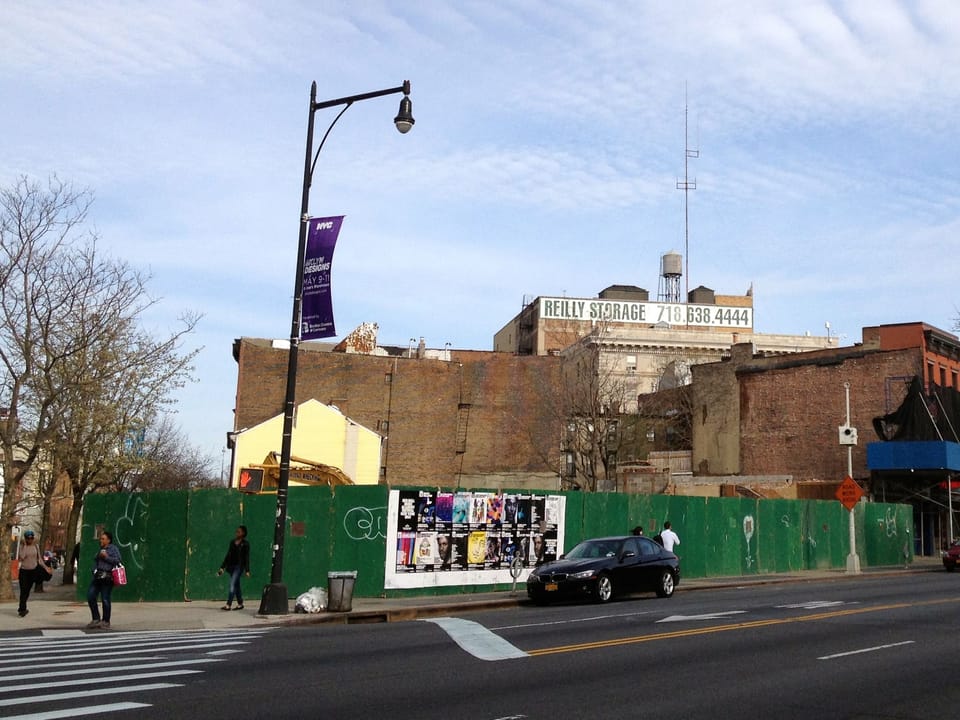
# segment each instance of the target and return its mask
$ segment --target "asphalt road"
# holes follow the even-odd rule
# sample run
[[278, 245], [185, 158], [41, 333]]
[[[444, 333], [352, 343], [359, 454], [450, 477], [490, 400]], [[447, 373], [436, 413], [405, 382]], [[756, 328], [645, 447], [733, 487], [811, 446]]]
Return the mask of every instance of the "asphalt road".
[[[74, 717], [84, 708], [100, 717], [175, 718], [366, 718], [468, 720], [594, 718], [948, 718], [960, 715], [956, 638], [960, 629], [960, 575], [941, 572], [678, 593], [667, 601], [647, 595], [600, 605], [529, 606], [444, 619], [390, 624], [277, 628], [260, 631], [120, 634], [8, 639], [0, 666], [0, 717]], [[35, 673], [54, 679], [38, 697], [34, 679], [17, 679]]]

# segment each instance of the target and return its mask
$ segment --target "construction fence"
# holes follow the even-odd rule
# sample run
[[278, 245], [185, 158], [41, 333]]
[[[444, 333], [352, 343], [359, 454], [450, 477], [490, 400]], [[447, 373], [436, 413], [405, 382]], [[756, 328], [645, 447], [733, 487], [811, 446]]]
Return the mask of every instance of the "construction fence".
[[[562, 552], [584, 538], [627, 534], [639, 524], [647, 536], [654, 536], [668, 519], [682, 540], [676, 551], [680, 557], [683, 578], [756, 575], [844, 567], [849, 550], [848, 511], [837, 501], [726, 498], [562, 492], [564, 499]], [[128, 585], [115, 591], [115, 601], [173, 601], [222, 599], [226, 594], [226, 580], [216, 575], [238, 525], [247, 525], [251, 552], [251, 579], [243, 579], [245, 595], [253, 602], [269, 581], [276, 506], [275, 494], [245, 494], [228, 488], [185, 491], [88, 495], [84, 504], [77, 595], [84, 598], [101, 530], [111, 530], [127, 569]], [[292, 598], [313, 586], [325, 586], [328, 571], [358, 570], [354, 596], [363, 597], [471, 593], [511, 587], [503, 584], [476, 584], [385, 590], [385, 568], [397, 555], [397, 537], [388, 538], [388, 511], [391, 489], [383, 486], [348, 486], [344, 487], [294, 487], [289, 489], [283, 577]], [[913, 514], [910, 505], [859, 503], [855, 509], [857, 550], [863, 567], [899, 565], [913, 561]]]

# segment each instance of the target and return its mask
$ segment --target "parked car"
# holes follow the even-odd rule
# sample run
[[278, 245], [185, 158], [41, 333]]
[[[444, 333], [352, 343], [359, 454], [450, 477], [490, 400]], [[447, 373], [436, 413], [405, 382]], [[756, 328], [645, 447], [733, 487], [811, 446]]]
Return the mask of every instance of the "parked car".
[[956, 539], [946, 551], [943, 551], [941, 555], [943, 564], [947, 571], [954, 571], [960, 562], [960, 539]]
[[607, 602], [616, 595], [647, 591], [665, 598], [672, 596], [680, 578], [679, 558], [648, 538], [641, 536], [619, 536], [584, 540], [559, 559], [544, 564], [531, 571], [527, 581], [527, 592], [530, 599], [539, 604], [547, 603], [555, 599], [575, 597], [590, 597], [600, 602]]

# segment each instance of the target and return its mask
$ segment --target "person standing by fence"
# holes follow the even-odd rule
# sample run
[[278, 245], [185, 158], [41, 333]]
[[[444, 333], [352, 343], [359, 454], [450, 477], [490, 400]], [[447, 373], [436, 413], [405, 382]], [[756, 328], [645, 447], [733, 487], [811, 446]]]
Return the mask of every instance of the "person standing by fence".
[[660, 534], [662, 539], [662, 544], [665, 549], [670, 552], [673, 552], [675, 547], [680, 544], [679, 536], [672, 530], [670, 521], [665, 521], [663, 530]]
[[242, 573], [250, 578], [250, 545], [246, 539], [247, 529], [245, 525], [240, 525], [236, 530], [234, 539], [230, 541], [226, 555], [219, 569], [217, 574], [221, 575], [226, 571], [229, 575], [230, 579], [226, 603], [221, 609], [225, 611], [231, 610], [234, 598], [236, 598], [237, 604], [236, 610], [242, 610], [244, 607], [240, 579]]
[[[88, 591], [87, 598], [93, 620], [85, 627], [89, 629], [110, 629], [112, 604], [111, 597], [114, 583], [112, 573], [114, 568], [121, 564], [121, 556], [118, 548], [113, 543], [113, 536], [109, 531], [103, 530], [99, 536], [100, 547], [95, 557], [93, 575]], [[102, 602], [102, 616], [97, 602], [98, 594]]]

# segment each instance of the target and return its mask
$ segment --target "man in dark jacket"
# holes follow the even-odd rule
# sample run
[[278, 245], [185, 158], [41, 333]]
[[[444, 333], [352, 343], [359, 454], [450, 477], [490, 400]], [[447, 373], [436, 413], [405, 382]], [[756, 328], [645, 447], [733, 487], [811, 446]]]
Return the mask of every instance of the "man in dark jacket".
[[250, 546], [246, 539], [247, 529], [245, 525], [239, 525], [236, 531], [235, 537], [230, 543], [224, 560], [219, 569], [218, 575], [222, 575], [225, 571], [229, 573], [230, 579], [227, 601], [222, 610], [228, 611], [232, 609], [232, 604], [235, 596], [237, 603], [236, 611], [244, 608], [240, 581], [241, 573], [250, 578], [250, 564], [249, 560]]

